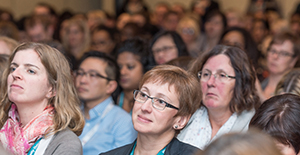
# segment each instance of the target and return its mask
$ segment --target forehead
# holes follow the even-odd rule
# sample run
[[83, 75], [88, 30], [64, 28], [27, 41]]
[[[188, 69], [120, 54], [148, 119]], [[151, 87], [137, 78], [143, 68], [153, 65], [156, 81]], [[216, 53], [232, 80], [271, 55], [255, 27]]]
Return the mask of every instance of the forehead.
[[234, 73], [234, 70], [231, 64], [229, 57], [223, 54], [218, 54], [220, 55], [216, 55], [209, 58], [206, 62], [203, 67], [203, 69], [206, 69], [212, 71], [217, 71], [222, 70], [229, 73], [230, 71], [230, 73]]
[[153, 47], [156, 46], [160, 46], [164, 45], [175, 44], [171, 36], [167, 35], [165, 35], [160, 37], [155, 41], [155, 44], [154, 42]]
[[290, 40], [286, 40], [281, 43], [276, 43], [276, 42], [271, 45], [270, 47], [273, 48], [280, 50], [288, 51], [293, 52], [293, 44]]
[[110, 39], [109, 33], [107, 31], [103, 30], [100, 30], [93, 33], [94, 38], [95, 37], [100, 37], [98, 38], [102, 37], [100, 38]]
[[79, 68], [83, 69], [87, 71], [88, 70], [95, 70], [100, 72], [104, 72], [107, 66], [107, 62], [106, 62], [102, 59], [95, 57], [89, 57], [87, 58], [81, 63]]

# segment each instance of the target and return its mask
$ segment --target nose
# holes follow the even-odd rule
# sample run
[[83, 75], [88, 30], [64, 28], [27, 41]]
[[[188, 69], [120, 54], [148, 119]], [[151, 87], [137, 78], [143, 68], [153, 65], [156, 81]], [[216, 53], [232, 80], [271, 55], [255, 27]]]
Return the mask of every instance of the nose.
[[153, 109], [152, 105], [152, 101], [149, 97], [146, 102], [142, 104], [141, 109], [143, 112], [151, 113], [152, 111], [152, 107]]
[[125, 75], [127, 72], [127, 67], [123, 66], [120, 71], [121, 76], [122, 75]]
[[208, 80], [207, 83], [208, 86], [214, 86], [216, 81], [216, 75], [212, 74]]

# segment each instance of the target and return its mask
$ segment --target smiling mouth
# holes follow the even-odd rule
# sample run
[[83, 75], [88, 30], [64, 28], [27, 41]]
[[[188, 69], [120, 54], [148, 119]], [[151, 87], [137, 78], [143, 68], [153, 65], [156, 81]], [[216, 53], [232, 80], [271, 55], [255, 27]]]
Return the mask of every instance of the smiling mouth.
[[153, 122], [149, 119], [148, 119], [145, 117], [138, 115], [138, 120], [140, 120], [142, 122], [146, 123], [150, 123]]

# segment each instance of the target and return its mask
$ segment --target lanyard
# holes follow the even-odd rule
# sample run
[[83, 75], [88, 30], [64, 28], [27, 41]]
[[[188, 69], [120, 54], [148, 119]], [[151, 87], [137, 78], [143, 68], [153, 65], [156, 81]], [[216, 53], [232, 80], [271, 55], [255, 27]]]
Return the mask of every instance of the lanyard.
[[100, 118], [100, 120], [87, 134], [82, 138], [81, 143], [82, 141], [82, 146], [84, 146], [93, 136], [97, 131], [99, 127], [102, 120], [106, 115], [114, 106], [114, 105], [111, 101], [106, 107]]
[[40, 142], [42, 138], [39, 138], [34, 144], [29, 151], [27, 155], [34, 155], [39, 145], [39, 141]]
[[[164, 155], [166, 148], [165, 146], [164, 148], [157, 153], [157, 155]], [[134, 146], [130, 154], [130, 155], [134, 155], [134, 152], [136, 145], [137, 142], [135, 142]]]

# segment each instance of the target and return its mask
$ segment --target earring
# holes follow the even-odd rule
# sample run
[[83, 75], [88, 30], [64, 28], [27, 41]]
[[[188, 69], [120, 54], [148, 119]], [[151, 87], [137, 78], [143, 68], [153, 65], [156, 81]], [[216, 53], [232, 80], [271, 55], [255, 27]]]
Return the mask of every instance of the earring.
[[174, 125], [176, 126], [173, 128], [177, 129], [178, 127], [178, 125]]

